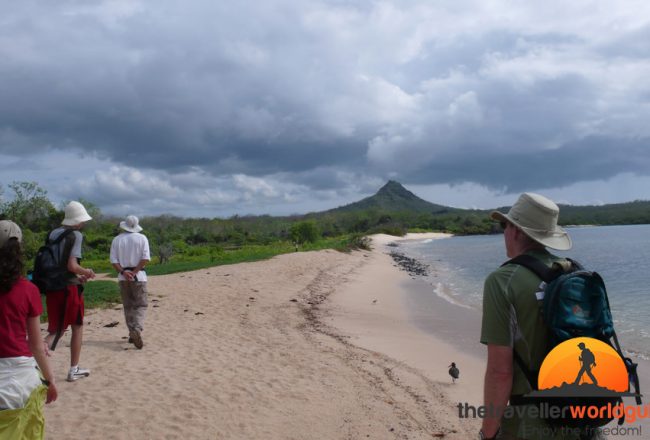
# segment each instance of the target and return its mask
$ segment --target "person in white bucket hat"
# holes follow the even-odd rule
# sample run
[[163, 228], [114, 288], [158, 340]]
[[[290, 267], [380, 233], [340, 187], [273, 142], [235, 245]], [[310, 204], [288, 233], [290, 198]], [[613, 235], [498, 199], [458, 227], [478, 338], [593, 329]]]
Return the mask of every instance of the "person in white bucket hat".
[[124, 231], [114, 238], [111, 245], [110, 260], [113, 266], [118, 273], [118, 280], [121, 293], [126, 324], [129, 330], [129, 342], [134, 344], [137, 349], [142, 349], [143, 345], [142, 334], [146, 310], [148, 306], [147, 295], [147, 276], [144, 269], [150, 260], [150, 252], [148, 240], [145, 235], [141, 234], [142, 228], [137, 217], [133, 215], [128, 215], [125, 220], [120, 222], [120, 228]]
[[80, 203], [76, 201], [70, 201], [64, 209], [65, 217], [63, 221], [62, 220], [62, 225], [67, 226], [74, 226], [82, 224], [88, 221], [92, 220], [92, 218], [87, 212], [84, 206]]
[[65, 289], [52, 291], [46, 291], [46, 301], [48, 316], [48, 336], [44, 339], [49, 350], [55, 350], [57, 344], [64, 331], [70, 326], [72, 330], [70, 345], [70, 367], [67, 378], [68, 381], [74, 381], [89, 376], [90, 370], [79, 367], [83, 335], [83, 322], [85, 309], [83, 295], [83, 285], [86, 281], [95, 277], [94, 270], [81, 266], [83, 236], [81, 230], [86, 222], [93, 220], [82, 204], [76, 201], [71, 201], [64, 208], [65, 216], [59, 228], [55, 229], [47, 236], [51, 243], [64, 234], [63, 245], [63, 260], [67, 261], [68, 283]]
[[[539, 315], [536, 292], [540, 283], [539, 277], [523, 266], [507, 262], [486, 278], [483, 293], [483, 309], [480, 342], [487, 345], [487, 363], [484, 386], [484, 406], [503, 410], [514, 397], [529, 393], [531, 389], [524, 374], [514, 361], [514, 352], [521, 357], [531, 371], [538, 371], [545, 357], [548, 344], [547, 330]], [[539, 194], [523, 193], [506, 214], [494, 210], [489, 216], [500, 223], [503, 230], [507, 256], [511, 259], [523, 255], [531, 256], [550, 268], [554, 263], [563, 264], [566, 260], [548, 252], [546, 248], [565, 250], [571, 249], [572, 242], [567, 232], [558, 226], [559, 208], [553, 201]], [[556, 438], [548, 435], [550, 427], [543, 419], [530, 417], [528, 411], [516, 412], [514, 417], [502, 417], [498, 414], [483, 419], [480, 438], [537, 439]], [[579, 438], [569, 435], [557, 438], [566, 439]]]

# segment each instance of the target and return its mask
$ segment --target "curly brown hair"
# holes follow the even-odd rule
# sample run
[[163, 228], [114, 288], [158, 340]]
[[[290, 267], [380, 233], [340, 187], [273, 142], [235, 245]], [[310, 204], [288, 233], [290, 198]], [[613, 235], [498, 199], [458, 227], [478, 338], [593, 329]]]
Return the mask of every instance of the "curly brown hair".
[[13, 286], [19, 279], [23, 272], [24, 266], [22, 249], [18, 239], [12, 238], [7, 241], [0, 249], [0, 294], [2, 294], [10, 291]]

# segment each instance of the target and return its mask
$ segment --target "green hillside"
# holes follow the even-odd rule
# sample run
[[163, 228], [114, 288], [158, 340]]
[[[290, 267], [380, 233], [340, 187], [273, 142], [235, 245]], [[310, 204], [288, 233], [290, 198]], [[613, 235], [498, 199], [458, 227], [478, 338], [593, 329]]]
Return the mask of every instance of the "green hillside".
[[388, 181], [377, 193], [361, 200], [347, 205], [321, 212], [307, 214], [301, 218], [317, 221], [325, 235], [335, 235], [346, 232], [370, 234], [375, 233], [385, 233], [395, 235], [404, 235], [408, 230], [415, 231], [425, 230], [445, 231], [457, 234], [472, 234], [487, 233], [492, 231], [493, 225], [487, 215], [487, 211], [460, 209], [436, 204], [422, 199], [403, 187], [398, 181]]
[[634, 201], [632, 202], [594, 206], [584, 206], [560, 205], [560, 222], [564, 225], [619, 225], [642, 224], [650, 224], [650, 201]]
[[[569, 205], [559, 204], [560, 214], [559, 223], [564, 226], [571, 225], [594, 225], [598, 226], [611, 225], [619, 225], [650, 224], [650, 201], [635, 201], [623, 203], [598, 205]], [[510, 207], [501, 207], [497, 209], [502, 212], [507, 212]]]
[[374, 195], [344, 206], [326, 211], [326, 213], [337, 213], [370, 210], [380, 210], [390, 212], [401, 212], [406, 211], [414, 213], [444, 214], [461, 210], [436, 204], [423, 200], [405, 188], [398, 182], [390, 180]]
[[[357, 202], [323, 212], [310, 214], [306, 217], [318, 219], [321, 223], [326, 218], [330, 224], [338, 224], [345, 230], [370, 233], [384, 232], [397, 234], [401, 231], [412, 230], [437, 230], [450, 232], [456, 234], [478, 234], [499, 232], [494, 223], [489, 218], [489, 213], [493, 209], [481, 210], [471, 210], [439, 205], [422, 199], [409, 191], [396, 181], [389, 181], [375, 194]], [[564, 225], [605, 225], [650, 224], [650, 201], [635, 201], [625, 203], [590, 206], [560, 205], [560, 215], [559, 224]], [[510, 209], [508, 207], [494, 208], [506, 213]]]

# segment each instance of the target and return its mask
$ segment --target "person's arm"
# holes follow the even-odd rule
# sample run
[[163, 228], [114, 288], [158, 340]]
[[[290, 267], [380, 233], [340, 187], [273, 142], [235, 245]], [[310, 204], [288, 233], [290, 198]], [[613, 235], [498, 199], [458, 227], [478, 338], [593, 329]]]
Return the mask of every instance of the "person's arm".
[[131, 282], [135, 279], [136, 279], [137, 273], [144, 269], [144, 268], [148, 263], [151, 260], [147, 259], [141, 259], [137, 265], [133, 270], [129, 271], [125, 271], [124, 274]]
[[512, 388], [513, 374], [513, 351], [511, 347], [491, 344], [487, 344], [488, 356], [484, 385], [484, 405], [488, 410], [494, 408], [494, 414], [489, 414], [483, 421], [481, 430], [486, 438], [490, 438], [495, 437], [499, 429], [503, 411], [509, 400]]
[[70, 255], [67, 266], [68, 271], [76, 275], [80, 275], [82, 277], [86, 279], [91, 279], [95, 277], [95, 274], [93, 270], [88, 268], [83, 268], [78, 262], [76, 257]]
[[144, 269], [147, 264], [148, 264], [150, 260], [148, 259], [141, 259], [138, 264], [132, 272], [135, 274]]
[[122, 266], [118, 263], [112, 263], [113, 268], [117, 271], [115, 272], [121, 273], [123, 270]]
[[480, 342], [487, 346], [487, 353], [488, 357], [484, 385], [484, 403], [490, 417], [483, 419], [482, 428], [484, 438], [491, 438], [495, 436], [499, 429], [502, 413], [507, 404], [512, 390], [513, 372], [513, 338], [511, 326], [512, 319], [511, 315], [513, 306], [508, 297], [508, 284], [512, 274], [507, 268], [502, 268], [489, 275], [484, 284], [483, 311]]
[[38, 316], [27, 318], [27, 330], [29, 346], [31, 352], [34, 357], [39, 368], [48, 384], [46, 403], [50, 403], [56, 400], [58, 396], [58, 392], [56, 387], [55, 380], [46, 355], [40, 333], [40, 317]]
[[72, 244], [68, 255], [67, 266], [68, 271], [75, 275], [77, 275], [82, 283], [89, 279], [95, 278], [95, 272], [91, 269], [82, 267], [77, 260], [81, 257], [81, 250], [83, 239], [83, 237], [79, 231], [75, 229], [72, 233], [74, 240]]

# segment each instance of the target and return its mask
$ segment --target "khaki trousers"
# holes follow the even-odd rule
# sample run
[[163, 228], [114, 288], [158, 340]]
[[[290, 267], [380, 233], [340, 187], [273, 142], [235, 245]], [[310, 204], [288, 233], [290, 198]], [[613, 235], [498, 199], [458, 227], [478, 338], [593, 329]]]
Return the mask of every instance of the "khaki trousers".
[[119, 285], [121, 293], [126, 324], [130, 331], [142, 331], [146, 312], [148, 306], [146, 282], [124, 281], [119, 281]]

